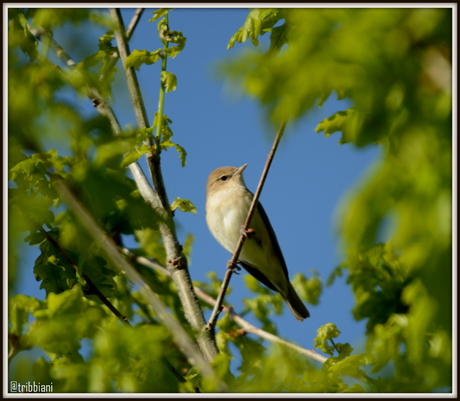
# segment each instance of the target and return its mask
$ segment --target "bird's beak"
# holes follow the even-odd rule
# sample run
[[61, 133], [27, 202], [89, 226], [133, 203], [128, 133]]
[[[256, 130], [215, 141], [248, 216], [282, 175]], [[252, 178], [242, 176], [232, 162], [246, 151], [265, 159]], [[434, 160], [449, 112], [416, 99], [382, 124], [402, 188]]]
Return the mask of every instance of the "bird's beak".
[[241, 175], [244, 170], [247, 166], [248, 165], [247, 163], [238, 168], [234, 175]]

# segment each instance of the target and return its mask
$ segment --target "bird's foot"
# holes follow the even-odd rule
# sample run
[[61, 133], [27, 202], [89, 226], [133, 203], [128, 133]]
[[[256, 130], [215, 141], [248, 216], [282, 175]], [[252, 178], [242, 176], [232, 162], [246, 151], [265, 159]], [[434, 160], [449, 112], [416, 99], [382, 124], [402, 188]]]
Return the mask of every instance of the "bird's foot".
[[250, 228], [246, 229], [245, 228], [243, 225], [240, 230], [240, 232], [246, 239], [250, 239], [254, 237], [256, 233], [254, 229]]
[[238, 273], [241, 269], [242, 268], [237, 265], [238, 262], [234, 263], [233, 262], [232, 260], [231, 260], [227, 262], [227, 269], [231, 270], [233, 273], [240, 274]]

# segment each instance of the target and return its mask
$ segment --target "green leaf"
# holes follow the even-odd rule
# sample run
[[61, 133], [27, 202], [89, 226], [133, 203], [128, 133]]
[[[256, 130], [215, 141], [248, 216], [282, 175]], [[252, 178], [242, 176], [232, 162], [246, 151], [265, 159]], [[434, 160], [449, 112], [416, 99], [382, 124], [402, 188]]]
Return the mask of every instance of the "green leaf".
[[329, 137], [332, 134], [339, 131], [342, 132], [342, 137], [339, 144], [344, 144], [350, 142], [355, 141], [358, 132], [359, 132], [362, 122], [362, 114], [358, 113], [353, 109], [349, 109], [347, 110], [338, 112], [320, 122], [315, 129], [316, 132], [324, 131], [325, 137]]
[[56, 8], [38, 8], [34, 14], [33, 20], [32, 22], [34, 26], [50, 29], [60, 26], [67, 22], [70, 22], [76, 24], [88, 19], [93, 11], [91, 10], [80, 8], [64, 8], [60, 9]]
[[54, 213], [49, 209], [53, 203], [53, 199], [41, 197], [42, 196], [27, 196], [19, 190], [14, 191], [10, 189], [10, 195], [14, 195], [9, 199], [9, 207], [17, 212], [21, 219], [14, 223], [18, 224], [18, 229], [22, 231], [28, 231], [35, 232], [38, 226], [51, 225], [55, 219]]
[[137, 70], [139, 70], [140, 66], [143, 64], [151, 65], [158, 61], [161, 57], [161, 49], [152, 52], [145, 50], [139, 50], [135, 49], [126, 59], [125, 64], [125, 68], [133, 67]]
[[280, 51], [283, 46], [287, 43], [287, 26], [288, 25], [284, 24], [283, 25], [265, 30], [265, 31], [269, 31], [271, 32], [270, 37], [270, 47], [267, 53], [276, 54]]
[[36, 345], [42, 347], [46, 352], [57, 354], [56, 357], [65, 356], [74, 362], [83, 362], [82, 357], [77, 353], [81, 346], [80, 340], [85, 337], [92, 337], [97, 331], [104, 313], [101, 307], [90, 305], [83, 296], [81, 288], [77, 285], [72, 289], [58, 294], [50, 293], [47, 298], [46, 302], [47, 308], [43, 308], [34, 312], [34, 316], [37, 320], [37, 324], [32, 325], [30, 332], [30, 341]]
[[47, 297], [47, 309], [40, 311], [40, 315], [43, 316], [53, 317], [57, 315], [69, 315], [80, 312], [85, 308], [81, 289], [79, 286], [75, 286], [74, 289], [68, 290], [60, 294], [50, 293]]
[[326, 283], [326, 286], [331, 286], [334, 282], [337, 276], [338, 277], [342, 277], [343, 275], [343, 267], [341, 266], [337, 266], [331, 273]]
[[151, 22], [156, 20], [162, 17], [167, 15], [167, 14], [174, 9], [171, 8], [160, 8], [160, 9], [153, 11], [152, 10], [153, 17], [147, 22]]
[[185, 212], [190, 212], [196, 214], [197, 214], [197, 212], [196, 208], [192, 202], [186, 199], [182, 199], [178, 197], [176, 197], [171, 205], [171, 210], [175, 210], [178, 209]]
[[336, 376], [340, 376], [363, 377], [364, 373], [360, 368], [360, 367], [369, 363], [369, 360], [367, 356], [362, 354], [357, 355], [349, 356], [342, 360], [335, 363], [329, 367], [329, 372], [334, 374]]
[[107, 143], [99, 145], [95, 157], [95, 162], [96, 166], [110, 166], [112, 162], [116, 165], [120, 163], [123, 156], [131, 151], [133, 147], [132, 140], [117, 139]]
[[[72, 266], [60, 255], [58, 250], [53, 245], [47, 241], [45, 241], [40, 246], [41, 253], [35, 262], [34, 269], [34, 273], [37, 281], [41, 281], [40, 289], [45, 289], [47, 294], [52, 293], [58, 294], [73, 287], [76, 282], [76, 273]], [[49, 232], [50, 235], [57, 238], [55, 232]]]
[[253, 292], [258, 293], [267, 293], [267, 289], [263, 286], [260, 283], [256, 278], [251, 275], [245, 275], [244, 278], [245, 283], [248, 288]]
[[166, 71], [162, 71], [161, 74], [161, 79], [163, 84], [166, 89], [166, 92], [170, 92], [176, 90], [177, 86], [177, 78], [173, 73]]
[[[258, 36], [262, 35], [271, 29], [283, 16], [282, 10], [278, 9], [257, 9], [257, 8], [250, 11], [243, 25], [231, 38], [227, 46], [227, 50], [233, 47], [235, 42], [243, 43], [250, 37], [254, 46], [258, 46]], [[279, 41], [284, 34], [284, 29], [279, 28], [273, 30], [272, 36], [271, 51], [280, 46]]]
[[179, 153], [179, 159], [180, 157], [182, 167], [185, 167], [186, 163], [186, 159], [187, 153], [185, 149], [181, 146], [179, 144], [175, 144], [176, 151]]
[[38, 45], [37, 40], [33, 34], [29, 31], [28, 27], [28, 23], [27, 19], [23, 13], [19, 13], [9, 21], [8, 32], [8, 38], [9, 46], [19, 46], [24, 53], [24, 54], [28, 55], [31, 62], [35, 60], [38, 54]]
[[333, 355], [335, 349], [333, 345], [329, 345], [329, 342], [334, 338], [338, 337], [340, 333], [335, 324], [331, 323], [327, 323], [319, 328], [317, 331], [318, 334], [314, 341], [314, 346], [320, 349], [324, 352], [328, 354]]
[[273, 314], [281, 314], [285, 305], [280, 294], [274, 292], [269, 289], [252, 276], [250, 275], [244, 275], [243, 277], [247, 286], [258, 295], [253, 297], [244, 299], [245, 312], [250, 311], [261, 321], [263, 330], [276, 334], [277, 332], [276, 326], [269, 316]]
[[164, 247], [161, 240], [161, 236], [158, 229], [154, 229], [150, 227], [141, 228], [134, 231], [135, 236], [143, 251], [146, 257], [156, 259], [160, 264], [165, 265], [166, 259], [166, 255]]
[[44, 241], [46, 237], [40, 232], [35, 232], [25, 238], [24, 239], [25, 242], [29, 242], [29, 245], [34, 245], [39, 244]]
[[[178, 144], [172, 142], [173, 133], [169, 125], [173, 122], [165, 115], [163, 117], [163, 126], [162, 130], [161, 135], [162, 140], [160, 145], [162, 149], [165, 149], [174, 146], [179, 154], [180, 160], [183, 168], [186, 164], [186, 160], [187, 152], [183, 147]], [[156, 113], [155, 116], [153, 126], [158, 126], [158, 117]]]
[[120, 136], [110, 139], [104, 143], [100, 143], [97, 148], [94, 161], [95, 161], [96, 166], [113, 166], [114, 168], [121, 163], [121, 168], [123, 168], [135, 161], [144, 154], [149, 152], [150, 148], [146, 145], [140, 143], [150, 136], [152, 129], [145, 129], [141, 130], [137, 130], [129, 131]]
[[36, 153], [28, 158], [17, 163], [14, 167], [10, 168], [10, 179], [14, 181], [19, 174], [24, 174], [32, 178], [34, 174], [40, 174], [43, 176], [48, 168], [52, 167], [52, 162], [49, 160], [54, 156], [56, 156], [54, 149], [46, 153]]
[[[116, 274], [108, 265], [106, 260], [98, 256], [94, 256], [90, 258], [84, 258], [84, 262], [82, 265], [82, 270], [102, 293], [105, 297], [110, 298], [117, 294], [117, 285], [114, 279]], [[85, 289], [85, 295], [99, 303], [102, 302], [97, 296], [91, 293], [90, 286]]]
[[182, 32], [172, 31], [164, 31], [162, 36], [165, 38], [166, 42], [176, 43], [178, 45], [165, 48], [165, 51], [164, 49], [166, 55], [171, 58], [175, 58], [184, 48], [186, 43], [186, 39], [182, 34]]
[[41, 307], [41, 302], [35, 298], [31, 297], [22, 294], [18, 294], [8, 300], [9, 315], [8, 313], [9, 320], [11, 323], [11, 332], [19, 336], [23, 333], [23, 328], [28, 322], [28, 315], [34, 312]]
[[187, 259], [188, 260], [188, 264], [190, 265], [192, 264], [191, 259], [192, 246], [195, 238], [195, 236], [189, 233], [188, 233], [184, 241], [183, 246], [183, 252]]
[[336, 343], [335, 346], [336, 349], [339, 353], [338, 359], [343, 359], [349, 356], [353, 350], [349, 343], [343, 343], [345, 344], [340, 343]]
[[321, 279], [318, 272], [312, 271], [314, 276], [308, 279], [301, 273], [296, 274], [292, 279], [292, 283], [298, 292], [299, 295], [309, 303], [316, 306], [319, 302], [319, 298], [322, 292], [322, 284]]
[[318, 107], [322, 107], [322, 106], [330, 96], [332, 91], [330, 90], [326, 90], [322, 93], [321, 93], [318, 99]]
[[365, 391], [363, 387], [357, 383], [356, 383], [351, 386], [352, 387], [347, 387], [346, 389], [342, 390], [342, 392], [347, 393], [364, 393]]
[[151, 148], [148, 146], [144, 144], [140, 145], [142, 146], [136, 147], [124, 156], [122, 162], [121, 160], [120, 168], [124, 168], [137, 161], [141, 156], [150, 152], [151, 152]]
[[[114, 170], [106, 167], [98, 168], [92, 166], [83, 174], [79, 177], [74, 177], [75, 185], [78, 187], [80, 199], [88, 210], [95, 216], [103, 227], [107, 230], [116, 238], [121, 234], [129, 235], [141, 227], [154, 227], [158, 222], [160, 218], [153, 208], [147, 204], [137, 189], [135, 182], [130, 178], [126, 176], [125, 170], [120, 170], [118, 161]], [[81, 239], [77, 236], [78, 243], [84, 241], [85, 237]], [[72, 246], [72, 242], [68, 242], [68, 246]], [[82, 243], [83, 250], [86, 246]]]
[[112, 41], [114, 40], [115, 36], [113, 32], [114, 31], [109, 31], [98, 38], [99, 44], [98, 43], [98, 48], [106, 53], [112, 54], [115, 50], [116, 52], [116, 47], [112, 46]]

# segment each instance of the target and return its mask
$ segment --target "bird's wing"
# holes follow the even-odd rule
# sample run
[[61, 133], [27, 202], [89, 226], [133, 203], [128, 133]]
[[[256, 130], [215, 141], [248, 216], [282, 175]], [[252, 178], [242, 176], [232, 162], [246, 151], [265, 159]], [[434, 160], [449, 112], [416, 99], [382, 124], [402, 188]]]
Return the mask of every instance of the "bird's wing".
[[[272, 227], [268, 217], [261, 203], [258, 201], [258, 210], [266, 226], [267, 230], [269, 234], [273, 249], [279, 261], [283, 268], [286, 278], [289, 280], [288, 270], [280, 247], [275, 233]], [[255, 235], [257, 238], [257, 231]]]
[[261, 271], [253, 267], [252, 267], [246, 263], [239, 260], [238, 264], [239, 264], [245, 268], [248, 273], [249, 273], [259, 281], [265, 285], [272, 290], [278, 292], [278, 291], [270, 281], [265, 276]]

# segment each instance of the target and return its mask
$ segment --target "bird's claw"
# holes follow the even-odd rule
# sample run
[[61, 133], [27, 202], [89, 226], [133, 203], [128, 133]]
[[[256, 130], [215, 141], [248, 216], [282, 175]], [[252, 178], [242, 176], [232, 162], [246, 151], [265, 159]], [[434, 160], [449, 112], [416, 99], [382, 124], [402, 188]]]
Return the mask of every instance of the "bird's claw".
[[256, 233], [254, 229], [250, 228], [246, 229], [245, 228], [243, 225], [240, 230], [240, 233], [247, 239], [249, 239], [255, 236]]
[[242, 268], [237, 265], [238, 262], [234, 263], [233, 262], [231, 259], [227, 264], [227, 269], [230, 269], [233, 273], [240, 274], [238, 273], [241, 269]]

